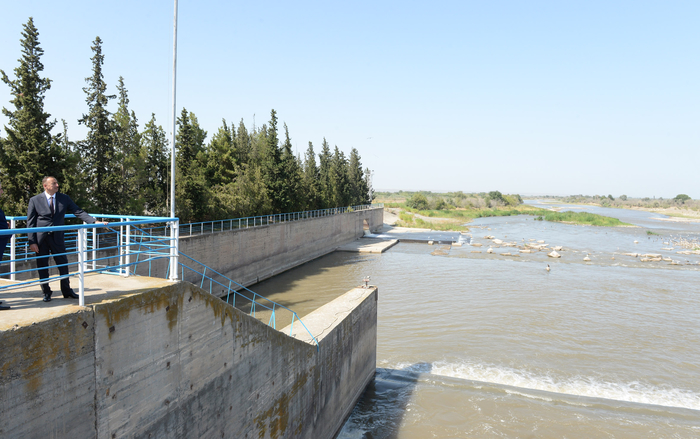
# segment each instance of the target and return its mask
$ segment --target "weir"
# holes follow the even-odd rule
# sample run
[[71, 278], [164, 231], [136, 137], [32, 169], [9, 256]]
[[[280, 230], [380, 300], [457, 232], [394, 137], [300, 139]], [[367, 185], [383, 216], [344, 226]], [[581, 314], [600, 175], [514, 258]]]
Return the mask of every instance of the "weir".
[[[222, 285], [211, 278], [196, 285], [134, 275], [126, 278], [103, 272], [85, 275], [85, 307], [61, 298], [42, 304], [37, 284], [0, 292], [14, 308], [0, 315], [0, 437], [190, 437], [331, 438], [336, 434], [374, 373], [376, 362], [377, 289], [358, 287], [303, 318], [280, 331], [219, 299], [210, 285]], [[255, 278], [265, 278], [327, 253], [362, 235], [365, 220], [375, 229], [381, 226], [382, 208], [310, 218], [182, 238], [178, 246], [201, 251], [201, 258], [247, 283], [253, 283], [251, 264], [262, 271]], [[163, 264], [166, 270], [169, 256], [131, 267], [131, 274]], [[242, 245], [250, 251], [237, 254]]]

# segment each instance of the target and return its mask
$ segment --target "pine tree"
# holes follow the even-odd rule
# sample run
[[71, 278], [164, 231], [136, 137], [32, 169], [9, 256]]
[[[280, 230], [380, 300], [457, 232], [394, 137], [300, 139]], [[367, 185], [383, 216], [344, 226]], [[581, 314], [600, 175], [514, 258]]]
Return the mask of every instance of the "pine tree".
[[282, 165], [281, 152], [279, 146], [278, 132], [277, 125], [278, 121], [276, 111], [272, 108], [271, 113], [270, 127], [263, 126], [262, 133], [264, 134], [265, 142], [259, 146], [263, 147], [259, 152], [259, 161], [264, 181], [272, 203], [271, 202], [272, 211], [263, 213], [279, 213], [284, 212], [289, 202], [282, 172]]
[[5, 209], [7, 214], [25, 215], [29, 198], [42, 191], [41, 180], [45, 175], [52, 175], [58, 178], [67, 165], [65, 152], [50, 133], [57, 121], [50, 121], [51, 115], [44, 111], [44, 103], [45, 93], [51, 88], [51, 79], [40, 77], [44, 67], [40, 59], [44, 52], [38, 41], [39, 33], [31, 17], [23, 27], [21, 43], [22, 55], [19, 60], [19, 66], [14, 69], [15, 79], [11, 80], [4, 71], [0, 70], [2, 80], [9, 88], [13, 98], [10, 102], [14, 107], [14, 111], [3, 107], [2, 112], [9, 120], [5, 130], [8, 136], [0, 141], [0, 172], [2, 172], [2, 185], [6, 195]]
[[61, 134], [54, 137], [65, 159], [65, 166], [57, 173], [60, 175], [54, 175], [59, 179], [61, 192], [69, 194], [74, 201], [80, 206], [88, 206], [88, 202], [86, 188], [84, 181], [83, 175], [80, 171], [81, 156], [77, 148], [77, 144], [69, 139], [67, 124], [63, 118], [61, 121], [63, 130]]
[[233, 126], [229, 127], [225, 120], [221, 120], [223, 124], [214, 135], [206, 151], [207, 159], [206, 177], [207, 181], [210, 186], [225, 185], [233, 181], [235, 176], [237, 161], [236, 141], [235, 130]]
[[247, 130], [242, 118], [241, 120], [236, 134], [236, 138], [235, 142], [237, 155], [236, 159], [237, 163], [241, 164], [245, 164], [249, 162], [252, 148], [252, 140]]
[[319, 156], [319, 172], [320, 198], [321, 208], [337, 207], [333, 205], [333, 197], [331, 179], [331, 165], [332, 157], [329, 145], [325, 138], [323, 140], [321, 152]]
[[352, 205], [367, 204], [368, 190], [367, 183], [365, 180], [359, 153], [356, 148], [352, 148], [347, 168], [348, 178], [348, 186], [349, 204]]
[[176, 214], [183, 222], [202, 221], [209, 218], [209, 193], [204, 171], [206, 163], [206, 154], [204, 148], [204, 143], [207, 133], [200, 128], [196, 116], [183, 108], [181, 116], [177, 121], [178, 129], [176, 137]]
[[169, 216], [169, 210], [170, 156], [165, 132], [161, 126], [156, 124], [155, 114], [152, 114], [152, 118], [145, 126], [140, 136], [140, 159], [143, 165], [143, 169], [139, 176], [138, 181], [139, 194], [143, 199], [145, 215]]
[[305, 155], [303, 184], [306, 191], [307, 204], [307, 208], [313, 210], [321, 208], [320, 197], [320, 177], [319, 170], [316, 164], [316, 156], [314, 151], [312, 142], [309, 142], [309, 145]]
[[286, 123], [284, 124], [285, 136], [285, 141], [282, 148], [281, 167], [281, 176], [284, 182], [283, 189], [285, 192], [285, 198], [286, 204], [281, 207], [281, 212], [293, 212], [303, 210], [305, 206], [304, 199], [305, 195], [302, 189], [302, 170], [297, 158], [293, 153], [291, 141]]
[[139, 157], [140, 145], [140, 137], [137, 119], [133, 111], [128, 110], [128, 92], [124, 85], [123, 77], [120, 76], [117, 88], [119, 93], [119, 107], [113, 117], [114, 129], [114, 143], [116, 150], [116, 160], [118, 173], [115, 177], [119, 184], [119, 196], [114, 202], [114, 208], [120, 213], [135, 215], [141, 215], [143, 211], [143, 200], [140, 196], [138, 188], [138, 179], [143, 170], [143, 162]]
[[330, 174], [331, 200], [331, 207], [342, 207], [350, 205], [350, 199], [347, 169], [347, 161], [343, 152], [339, 150], [336, 145], [333, 156], [332, 155]]
[[120, 166], [118, 153], [114, 143], [114, 137], [115, 127], [107, 107], [109, 100], [117, 96], [105, 94], [107, 87], [103, 77], [102, 68], [104, 61], [104, 56], [102, 52], [102, 41], [98, 35], [91, 48], [94, 54], [92, 58], [93, 69], [92, 76], [86, 78], [87, 86], [82, 89], [87, 95], [88, 114], [84, 114], [78, 122], [87, 126], [88, 130], [86, 139], [79, 144], [83, 168], [88, 185], [88, 194], [94, 208], [103, 213], [119, 214]]

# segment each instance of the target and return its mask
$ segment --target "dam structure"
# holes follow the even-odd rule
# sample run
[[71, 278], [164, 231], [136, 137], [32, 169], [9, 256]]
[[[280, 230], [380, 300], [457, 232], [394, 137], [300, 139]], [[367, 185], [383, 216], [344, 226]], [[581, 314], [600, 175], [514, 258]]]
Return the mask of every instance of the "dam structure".
[[[315, 258], [382, 227], [383, 208], [368, 206], [325, 214], [261, 217], [258, 224], [216, 230], [188, 235], [176, 218], [161, 219], [125, 218], [115, 223], [112, 216], [109, 232], [94, 233], [98, 240], [85, 239], [89, 225], [63, 226], [78, 230], [75, 248], [68, 254], [73, 286], [78, 280], [82, 304], [58, 297], [48, 303], [42, 302], [39, 286], [25, 265], [32, 263], [21, 258], [22, 242], [12, 242], [12, 269], [0, 281], [0, 300], [13, 307], [0, 314], [0, 437], [85, 438], [157, 437], [178, 438], [334, 438], [375, 372], [378, 288], [361, 285], [299, 319], [292, 311], [254, 296], [244, 287]], [[249, 299], [234, 306], [220, 298], [222, 294]]]

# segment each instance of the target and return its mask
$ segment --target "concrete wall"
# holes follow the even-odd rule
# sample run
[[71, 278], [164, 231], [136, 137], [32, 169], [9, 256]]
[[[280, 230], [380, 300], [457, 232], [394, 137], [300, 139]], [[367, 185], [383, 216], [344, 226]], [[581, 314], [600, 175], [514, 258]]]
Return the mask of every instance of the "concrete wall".
[[188, 283], [181, 283], [85, 308], [76, 313], [0, 333], [0, 437], [85, 438], [159, 437], [166, 438], [332, 438], [375, 373], [376, 355], [377, 288], [355, 289], [302, 319], [320, 341], [320, 349], [306, 341], [298, 323], [294, 327], [299, 339], [275, 330]]

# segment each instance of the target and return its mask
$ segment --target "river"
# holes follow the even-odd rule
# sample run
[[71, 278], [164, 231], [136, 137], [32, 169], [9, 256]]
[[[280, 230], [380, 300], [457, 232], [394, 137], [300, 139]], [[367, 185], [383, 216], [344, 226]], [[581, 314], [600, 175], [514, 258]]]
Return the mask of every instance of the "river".
[[[583, 210], [615, 217], [641, 227], [607, 228], [535, 221], [531, 216], [481, 218], [469, 224], [473, 246], [433, 246], [423, 243], [401, 243], [380, 256], [335, 252], [257, 285], [252, 289], [288, 306], [303, 315], [359, 284], [367, 274], [379, 289], [377, 374], [339, 434], [339, 438], [667, 438], [700, 438], [700, 255], [679, 254], [675, 242], [700, 239], [700, 225], [662, 221], [663, 216], [640, 211], [559, 205], [562, 209]], [[519, 254], [517, 248], [497, 246], [485, 236], [521, 244], [543, 241], [551, 247], [562, 246], [560, 259], [549, 258], [546, 251]], [[645, 262], [631, 254], [660, 254], [667, 260]]]

